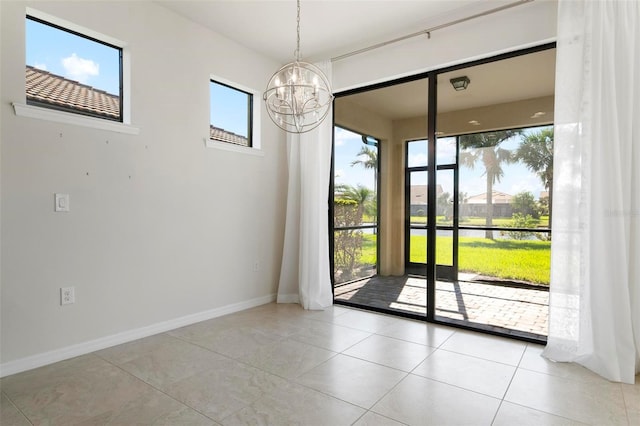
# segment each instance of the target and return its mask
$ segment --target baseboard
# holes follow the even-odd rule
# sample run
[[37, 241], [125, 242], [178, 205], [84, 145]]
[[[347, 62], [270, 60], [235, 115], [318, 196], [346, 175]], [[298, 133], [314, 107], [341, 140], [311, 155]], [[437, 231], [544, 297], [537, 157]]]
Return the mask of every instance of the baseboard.
[[296, 292], [295, 294], [278, 294], [277, 297], [277, 303], [299, 303], [299, 296]]
[[0, 377], [4, 377], [89, 353], [149, 336], [168, 331], [196, 323], [258, 306], [275, 301], [276, 294], [269, 295], [185, 316], [174, 319], [104, 337], [58, 349], [0, 364]]

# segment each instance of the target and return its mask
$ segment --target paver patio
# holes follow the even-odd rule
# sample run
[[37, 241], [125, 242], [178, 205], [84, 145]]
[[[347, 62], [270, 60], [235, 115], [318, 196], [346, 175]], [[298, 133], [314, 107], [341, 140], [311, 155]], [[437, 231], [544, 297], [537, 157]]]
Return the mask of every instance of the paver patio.
[[[512, 285], [503, 283], [472, 282], [473, 276], [468, 276], [466, 281], [451, 282], [437, 281], [436, 286], [436, 317], [441, 320], [457, 322], [469, 322], [487, 329], [503, 333], [545, 340], [548, 328], [548, 305], [549, 293], [546, 287]], [[336, 286], [334, 296], [336, 300], [399, 312], [426, 315], [426, 280], [422, 277], [411, 276], [395, 277], [376, 276]]]

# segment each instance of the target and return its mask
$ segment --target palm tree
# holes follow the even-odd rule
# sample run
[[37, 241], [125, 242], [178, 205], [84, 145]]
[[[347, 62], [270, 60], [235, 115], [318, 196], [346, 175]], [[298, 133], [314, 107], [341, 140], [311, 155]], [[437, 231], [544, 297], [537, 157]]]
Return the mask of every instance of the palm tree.
[[362, 165], [366, 169], [374, 169], [376, 172], [378, 164], [377, 151], [365, 145], [361, 149], [357, 154], [358, 158], [351, 163], [351, 166]]
[[530, 170], [538, 175], [548, 193], [549, 223], [549, 227], [551, 227], [552, 217], [552, 200], [553, 178], [553, 147], [554, 131], [552, 127], [541, 130], [541, 131], [527, 135], [523, 140], [515, 152], [514, 158], [520, 161], [526, 165]]
[[345, 184], [336, 186], [335, 194], [339, 197], [337, 198], [355, 201], [358, 206], [358, 217], [361, 223], [365, 209], [373, 197], [374, 193], [371, 189], [360, 184], [355, 187]]
[[374, 192], [373, 190], [374, 197], [373, 201], [377, 204], [377, 184], [378, 162], [378, 153], [377, 149], [373, 149], [368, 147], [369, 146], [363, 145], [357, 155], [357, 159], [351, 162], [351, 166], [360, 165], [367, 169], [373, 169], [374, 173]]
[[[504, 131], [499, 131], [467, 135], [461, 136], [459, 140], [460, 148], [466, 151], [460, 153], [460, 161], [463, 166], [474, 168], [477, 162], [481, 161], [485, 169], [486, 183], [486, 201], [487, 205], [486, 220], [486, 226], [490, 228], [493, 224], [493, 205], [492, 201], [493, 185], [501, 179], [504, 173], [501, 165], [515, 162], [514, 161], [513, 153], [509, 150], [500, 147], [500, 144], [506, 140], [522, 133], [520, 130], [508, 130]], [[485, 236], [488, 239], [493, 239], [493, 231], [487, 230]]]

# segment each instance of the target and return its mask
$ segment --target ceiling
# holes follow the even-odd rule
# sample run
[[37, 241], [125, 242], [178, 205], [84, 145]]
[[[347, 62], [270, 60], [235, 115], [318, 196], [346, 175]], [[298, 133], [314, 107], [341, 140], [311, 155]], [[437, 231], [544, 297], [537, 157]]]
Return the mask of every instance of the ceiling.
[[[301, 0], [301, 58], [310, 61], [331, 58], [363, 48], [501, 7], [518, 3], [525, 0]], [[296, 0], [154, 0], [159, 4], [240, 44], [284, 64], [293, 60], [296, 40]], [[438, 90], [438, 112], [470, 108], [550, 95], [554, 92], [555, 49], [541, 53], [483, 65], [440, 76]], [[350, 96], [350, 100], [391, 119], [419, 116], [424, 113], [427, 93], [425, 79], [405, 84]], [[468, 90], [455, 93], [448, 82], [450, 77], [467, 74], [471, 81]]]
[[[365, 47], [493, 9], [500, 6], [513, 3], [518, 0], [301, 0], [301, 58], [308, 61], [332, 58]], [[263, 54], [283, 64], [293, 60], [296, 41], [296, 0], [155, 0], [160, 4], [175, 12], [247, 47]]]
[[[441, 74], [438, 77], [438, 109], [440, 113], [456, 110], [463, 110], [480, 107], [554, 95], [555, 85], [555, 48], [539, 52]], [[426, 78], [402, 84], [359, 93], [348, 96], [349, 101], [392, 120], [426, 115], [428, 83]], [[466, 75], [471, 81], [466, 90], [457, 92], [452, 88], [449, 79]]]

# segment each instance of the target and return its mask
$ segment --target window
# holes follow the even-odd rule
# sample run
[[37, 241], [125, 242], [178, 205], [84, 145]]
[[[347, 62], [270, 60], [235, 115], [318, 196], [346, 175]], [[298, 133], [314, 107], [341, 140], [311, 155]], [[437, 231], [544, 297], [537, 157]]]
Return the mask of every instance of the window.
[[82, 29], [73, 24], [65, 25], [55, 18], [46, 20], [38, 13], [26, 15], [26, 101], [29, 105], [119, 122], [123, 122], [123, 68], [122, 63], [123, 51], [121, 47], [95, 37], [92, 31]]
[[254, 147], [252, 135], [253, 115], [253, 94], [248, 92], [214, 80], [210, 80], [210, 140], [217, 142], [221, 142], [233, 144], [246, 147]]

